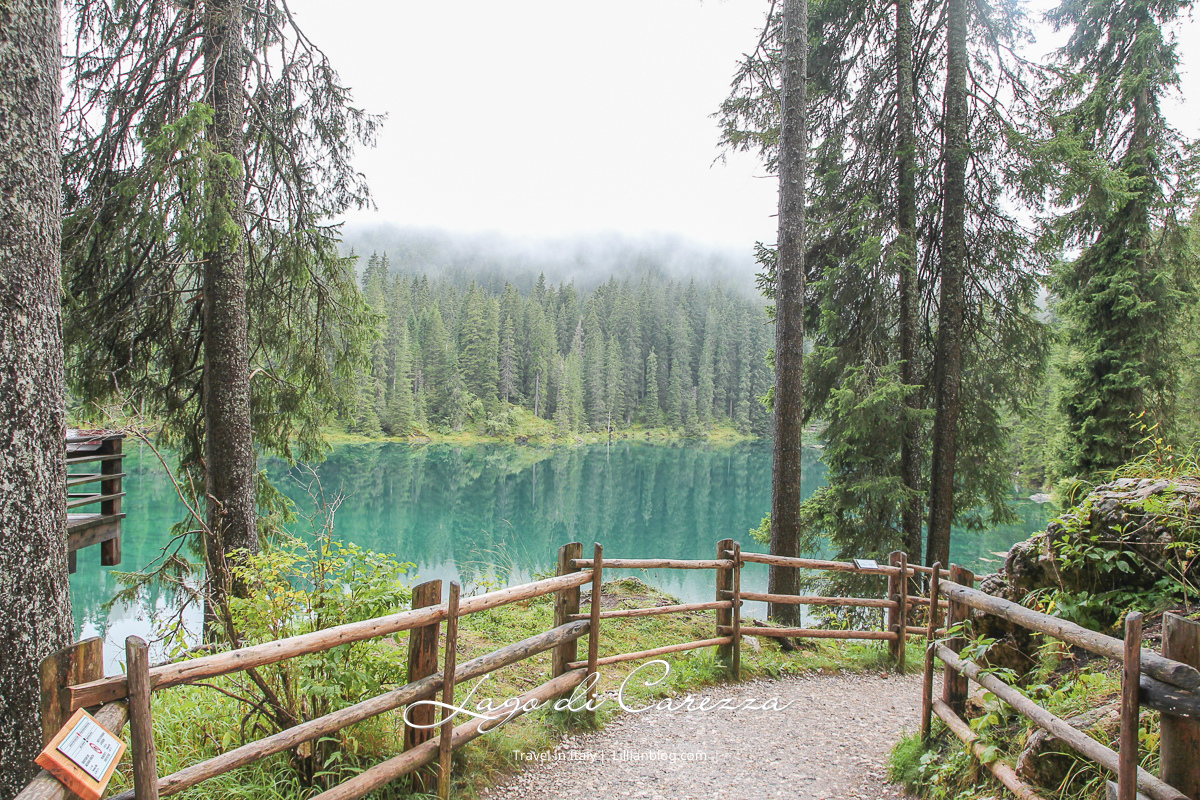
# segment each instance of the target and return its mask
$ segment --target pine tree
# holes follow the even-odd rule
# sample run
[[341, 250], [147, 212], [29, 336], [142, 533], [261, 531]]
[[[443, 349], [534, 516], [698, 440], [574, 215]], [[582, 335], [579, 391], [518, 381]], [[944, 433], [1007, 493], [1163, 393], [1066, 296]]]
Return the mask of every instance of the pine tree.
[[657, 371], [658, 373], [658, 360], [656, 354], [652, 349], [646, 361], [646, 390], [640, 405], [640, 414], [642, 422], [646, 427], [659, 427], [662, 423], [662, 419], [659, 401]]
[[606, 349], [606, 377], [605, 381], [607, 417], [605, 421], [605, 430], [611, 432], [614, 426], [622, 424], [625, 413], [625, 389], [622, 377], [623, 359], [619, 341], [615, 335], [609, 338]]
[[0, 224], [0, 439], [4, 442], [0, 465], [0, 622], [0, 713], [6, 736], [0, 751], [0, 797], [13, 798], [39, 770], [33, 761], [43, 747], [39, 701], [39, 666], [44, 658], [73, 640], [74, 629], [67, 571], [66, 492], [64, 457], [64, 375], [61, 327], [59, 120], [61, 93], [59, 3], [18, 0], [4, 5], [0, 52]]
[[1113, 0], [1091, 3], [1065, 0], [1048, 16], [1057, 27], [1070, 27], [1073, 35], [1056, 56], [1061, 80], [1047, 100], [1054, 114], [1054, 151], [1065, 155], [1053, 184], [1060, 188], [1056, 200], [1067, 209], [1056, 222], [1065, 244], [1081, 249], [1079, 256], [1063, 265], [1055, 277], [1068, 354], [1063, 367], [1065, 385], [1061, 405], [1067, 427], [1058, 467], [1059, 474], [1087, 476], [1109, 470], [1133, 458], [1146, 428], [1166, 421], [1166, 409], [1176, 376], [1175, 356], [1168, 337], [1181, 296], [1175, 278], [1185, 241], [1184, 228], [1176, 214], [1181, 191], [1194, 177], [1183, 155], [1185, 145], [1180, 135], [1167, 124], [1160, 101], [1179, 84], [1177, 47], [1166, 32], [1190, 4], [1176, 0], [1148, 3]]
[[665, 420], [668, 427], [675, 429], [682, 428], [684, 421], [683, 409], [684, 403], [686, 365], [676, 358], [670, 366], [670, 374], [666, 404], [666, 415]]
[[[780, 106], [779, 183], [779, 223], [775, 318], [776, 326], [774, 403], [775, 419], [775, 438], [773, 463], [770, 550], [775, 555], [797, 558], [802, 534], [800, 516], [802, 475], [804, 297], [805, 243], [805, 214], [807, 171], [807, 76], [808, 0], [785, 0], [782, 26], [782, 80]], [[775, 594], [799, 594], [797, 570], [771, 566], [768, 578], [768, 591]], [[785, 625], [800, 625], [799, 606], [772, 604], [768, 607], [773, 618]]]
[[696, 407], [698, 425], [702, 430], [710, 427], [712, 420], [714, 389], [714, 348], [713, 344], [714, 334], [713, 330], [716, 324], [716, 314], [710, 310], [705, 325], [705, 333], [699, 361]]
[[427, 310], [422, 353], [424, 361], [426, 411], [427, 419], [436, 424], [449, 423], [461, 398], [453, 397], [461, 382], [453, 346], [444, 324], [439, 306], [435, 304]]
[[347, 259], [337, 253], [338, 229], [327, 220], [370, 199], [361, 175], [351, 165], [354, 140], [370, 142], [379, 121], [355, 107], [329, 62], [277, 0], [213, 0], [201, 4], [151, 0], [132, 4], [79, 0], [67, 17], [64, 83], [73, 87], [62, 115], [64, 336], [73, 393], [94, 402], [135, 398], [160, 426], [207, 515], [209, 565], [218, 568], [212, 588], [223, 591], [225, 553], [258, 547], [258, 487], [257, 450], [314, 460], [326, 452], [320, 426], [346, 399], [345, 383], [368, 354], [374, 328]]
[[554, 354], [554, 340], [553, 327], [547, 319], [541, 302], [537, 302], [535, 296], [535, 301], [526, 305], [526, 324], [528, 344], [527, 362], [526, 396], [532, 399], [532, 410], [535, 415], [542, 416], [546, 405], [544, 399], [549, 389], [549, 377]]
[[504, 328], [500, 346], [499, 383], [500, 395], [503, 402], [508, 404], [517, 384], [517, 355], [513, 317], [509, 317], [504, 322]]
[[599, 430], [604, 426], [609, 416], [605, 383], [607, 378], [606, 363], [607, 359], [605, 341], [595, 302], [589, 302], [582, 329], [584, 353], [583, 360], [583, 375], [585, 391], [585, 403], [588, 429]]
[[397, 345], [393, 379], [387, 410], [385, 428], [390, 435], [404, 436], [410, 433], [415, 422], [415, 404], [412, 386], [411, 350], [408, 339], [407, 328], [401, 328]]
[[495, 398], [499, 378], [498, 362], [499, 340], [498, 322], [499, 312], [497, 302], [488, 296], [477, 286], [473, 284], [467, 297], [463, 323], [460, 334], [459, 369], [466, 389], [485, 402]]

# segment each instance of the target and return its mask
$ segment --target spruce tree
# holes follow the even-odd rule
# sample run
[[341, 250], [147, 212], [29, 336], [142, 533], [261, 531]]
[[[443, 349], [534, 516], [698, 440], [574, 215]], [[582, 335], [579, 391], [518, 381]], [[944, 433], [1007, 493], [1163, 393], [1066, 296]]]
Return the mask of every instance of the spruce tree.
[[555, 351], [553, 329], [546, 317], [544, 307], [536, 299], [526, 305], [526, 322], [528, 349], [526, 357], [527, 370], [525, 394], [532, 402], [532, 410], [535, 415], [542, 416], [546, 409], [545, 398], [549, 388], [549, 377]]
[[686, 365], [676, 358], [669, 367], [670, 373], [666, 403], [666, 412], [665, 421], [667, 426], [674, 429], [682, 428], [684, 421], [684, 402]]
[[608, 339], [606, 350], [606, 377], [605, 381], [607, 417], [605, 421], [605, 431], [611, 431], [613, 427], [621, 425], [624, 419], [626, 398], [625, 387], [622, 374], [623, 362], [622, 352], [618, 338], [614, 335]]
[[504, 321], [500, 347], [499, 382], [500, 397], [506, 405], [517, 386], [517, 355], [514, 322], [513, 318], [509, 317]]
[[0, 194], [0, 441], [0, 605], [0, 717], [6, 734], [0, 752], [0, 797], [13, 798], [39, 770], [33, 761], [43, 747], [40, 711], [39, 666], [44, 658], [73, 640], [74, 629], [67, 571], [66, 502], [67, 489], [64, 462], [64, 375], [61, 325], [59, 108], [61, 99], [59, 3], [14, 0], [0, 10]]
[[645, 374], [646, 390], [642, 398], [640, 409], [641, 422], [647, 427], [659, 427], [662, 423], [662, 417], [660, 408], [657, 377], [658, 367], [658, 360], [656, 354], [652, 349], [646, 361]]
[[585, 390], [585, 403], [588, 427], [593, 430], [600, 430], [608, 419], [606, 381], [607, 377], [606, 362], [606, 344], [595, 302], [589, 302], [583, 325], [583, 375]]
[[705, 325], [705, 333], [699, 360], [696, 408], [698, 426], [703, 429], [707, 429], [711, 424], [712, 420], [714, 389], [714, 366], [713, 328], [716, 322], [715, 314], [710, 311]]
[[400, 330], [394, 369], [393, 382], [388, 403], [385, 426], [388, 433], [395, 436], [405, 436], [411, 433], [415, 421], [415, 404], [412, 386], [412, 370], [411, 351], [406, 327]]
[[1066, 429], [1058, 467], [1059, 474], [1091, 476], [1131, 460], [1147, 428], [1166, 421], [1165, 411], [1176, 375], [1169, 335], [1181, 295], [1175, 279], [1184, 242], [1183, 227], [1175, 212], [1193, 176], [1182, 155], [1186, 145], [1164, 118], [1160, 102], [1179, 83], [1177, 47], [1166, 31], [1191, 4], [1177, 0], [1151, 2], [1065, 0], [1048, 15], [1057, 28], [1071, 28], [1071, 39], [1057, 54], [1059, 81], [1048, 98], [1055, 138], [1049, 145], [1061, 162], [1055, 199], [1065, 210], [1055, 225], [1065, 244], [1080, 249], [1079, 256], [1063, 265], [1054, 278], [1065, 333], [1064, 388], [1061, 403]]
[[495, 398], [498, 382], [498, 353], [499, 349], [498, 308], [497, 302], [476, 285], [472, 286], [467, 296], [463, 322], [460, 331], [459, 370], [466, 388], [477, 397], [486, 402]]
[[63, 37], [69, 96], [62, 114], [64, 338], [68, 354], [68, 378], [76, 395], [95, 402], [132, 400], [157, 421], [161, 438], [173, 448], [207, 518], [209, 562], [219, 573], [229, 551], [258, 546], [258, 487], [257, 450], [317, 460], [325, 451], [320, 425], [345, 402], [345, 383], [367, 355], [373, 327], [347, 259], [337, 253], [338, 231], [327, 220], [370, 201], [361, 175], [351, 166], [354, 139], [369, 144], [379, 121], [356, 108], [328, 60], [277, 0], [214, 0], [200, 4], [152, 0], [130, 4], [76, 0], [66, 18], [75, 28]]

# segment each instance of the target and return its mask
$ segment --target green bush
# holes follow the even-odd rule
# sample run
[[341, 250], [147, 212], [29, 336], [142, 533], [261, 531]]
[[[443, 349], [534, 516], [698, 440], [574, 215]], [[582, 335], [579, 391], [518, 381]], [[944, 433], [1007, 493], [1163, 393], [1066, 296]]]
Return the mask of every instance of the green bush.
[[[247, 597], [230, 599], [229, 614], [233, 639], [242, 647], [396, 613], [410, 606], [412, 598], [405, 582], [413, 565], [333, 539], [325, 533], [310, 541], [286, 534], [258, 554], [247, 557], [233, 569], [236, 578], [247, 587]], [[406, 682], [406, 650], [400, 636], [345, 645], [230, 676], [228, 693], [240, 702], [241, 731], [244, 738], [258, 738], [352, 705]], [[356, 768], [355, 755], [375, 751], [376, 725], [364, 724], [297, 748], [291, 755], [292, 764], [305, 786], [339, 781]], [[231, 729], [223, 735], [222, 747], [229, 747], [235, 734]]]

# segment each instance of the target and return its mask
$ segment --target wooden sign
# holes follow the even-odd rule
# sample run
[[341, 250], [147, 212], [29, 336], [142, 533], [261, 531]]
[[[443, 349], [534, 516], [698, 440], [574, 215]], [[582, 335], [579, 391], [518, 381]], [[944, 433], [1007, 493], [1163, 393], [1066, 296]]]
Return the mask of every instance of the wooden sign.
[[59, 780], [83, 800], [100, 800], [126, 747], [122, 741], [104, 728], [85, 710], [79, 709], [51, 740], [35, 761]]

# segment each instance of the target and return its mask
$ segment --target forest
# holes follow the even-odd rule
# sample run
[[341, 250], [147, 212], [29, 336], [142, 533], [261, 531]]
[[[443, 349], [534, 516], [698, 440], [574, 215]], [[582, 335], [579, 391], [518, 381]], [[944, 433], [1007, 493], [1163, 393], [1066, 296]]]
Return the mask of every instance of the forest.
[[615, 276], [586, 293], [576, 290], [574, 280], [555, 287], [540, 275], [526, 296], [508, 281], [498, 293], [476, 283], [392, 271], [387, 254], [374, 253], [366, 259], [361, 291], [380, 324], [368, 361], [355, 374], [342, 415], [347, 428], [355, 433], [406, 436], [417, 430], [460, 430], [469, 425], [493, 437], [522, 431], [522, 411], [552, 422], [557, 435], [628, 428], [672, 428], [697, 437], [717, 425], [731, 426], [744, 433], [766, 435], [770, 414], [759, 401], [771, 384], [767, 353], [773, 336], [760, 301], [718, 284], [673, 281], [654, 271], [618, 282]]
[[[511, 438], [542, 418], [557, 437], [633, 428], [666, 428], [696, 437], [724, 426], [773, 438], [771, 514], [760, 529], [773, 554], [796, 557], [820, 544], [840, 557], [873, 557], [899, 548], [928, 564], [950, 562], [950, 533], [1011, 522], [1014, 479], [1072, 494], [1132, 462], [1169, 463], [1196, 447], [1200, 401], [1198, 147], [1173, 124], [1181, 80], [1177, 27], [1192, 6], [1183, 0], [1062, 0], [1039, 19], [1014, 0], [765, 1], [762, 26], [734, 64], [728, 96], [715, 111], [714, 152], [749, 152], [779, 185], [777, 236], [756, 246], [762, 302], [729, 285], [641, 269], [586, 287], [553, 277], [518, 286], [490, 276], [433, 275], [381, 247], [347, 255], [341, 220], [374, 204], [354, 151], [373, 145], [385, 118], [362, 108], [329, 59], [281, 0], [210, 0], [204, 3], [11, 0], [0, 9], [0, 456], [0, 689], [14, 744], [0, 755], [0, 799], [12, 796], [28, 780], [39, 746], [37, 665], [74, 636], [67, 570], [64, 428], [115, 423], [151, 437], [170, 459], [188, 515], [176, 526], [204, 567], [195, 592], [231, 647], [243, 642], [228, 608], [251, 593], [237, 569], [279, 534], [291, 508], [260, 464], [275, 456], [290, 464], [324, 459], [330, 422], [364, 434], [467, 430]], [[804, 499], [802, 434], [819, 423], [828, 486]], [[798, 594], [794, 569], [772, 568], [768, 593]], [[184, 584], [196, 562], [166, 557], [159, 578]], [[775, 622], [798, 625], [799, 605], [771, 604]], [[1062, 39], [1053, 51], [1033, 52], [1034, 34]]]
[[[1179, 95], [1180, 44], [1174, 33], [1189, 4], [1063, 1], [1041, 18], [1016, 2], [980, 6], [950, 2], [772, 3], [756, 47], [742, 58], [719, 114], [726, 149], [754, 153], [781, 181], [778, 243], [760, 246], [761, 288], [772, 301], [778, 336], [773, 397], [791, 413], [776, 412], [775, 449], [797, 449], [801, 422], [823, 422], [829, 486], [803, 503], [778, 491], [800, 473], [776, 474], [772, 517], [765, 525], [773, 551], [801, 551], [819, 541], [833, 542], [843, 557], [901, 549], [946, 564], [952, 526], [983, 528], [1010, 520], [1013, 482], [1041, 488], [1095, 482], [1127, 462], [1193, 449], [1197, 438], [1197, 145], [1172, 124]], [[1031, 42], [1058, 32], [1062, 45], [1037, 56]]]

